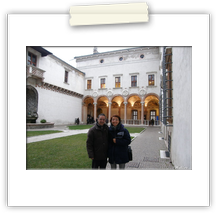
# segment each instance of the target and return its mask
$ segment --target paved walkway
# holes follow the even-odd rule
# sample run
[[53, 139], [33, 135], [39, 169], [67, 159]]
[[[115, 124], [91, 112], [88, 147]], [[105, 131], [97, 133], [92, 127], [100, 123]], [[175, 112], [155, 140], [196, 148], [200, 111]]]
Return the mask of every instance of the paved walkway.
[[140, 169], [157, 170], [174, 169], [174, 166], [170, 163], [170, 159], [165, 155], [165, 151], [167, 151], [167, 148], [165, 144], [164, 140], [161, 139], [162, 135], [160, 132], [160, 127], [158, 126], [149, 126], [151, 127], [146, 127], [146, 130], [134, 139], [131, 145], [133, 153], [133, 160], [126, 164], [126, 169]]
[[[152, 126], [154, 127], [148, 126], [143, 132], [139, 134], [131, 134], [131, 136], [135, 137], [131, 144], [132, 149], [133, 153], [133, 160], [126, 164], [126, 169], [137, 169], [160, 170], [169, 170], [174, 169], [173, 165], [170, 163], [170, 159], [165, 156], [165, 152], [167, 149], [163, 139], [161, 140], [162, 135], [160, 132], [160, 126]], [[31, 143], [61, 137], [69, 136], [81, 133], [87, 133], [89, 129], [81, 130], [70, 130], [65, 126], [55, 126], [54, 128], [40, 129], [41, 130], [59, 130], [64, 132], [59, 133], [29, 137], [27, 139], [27, 143]], [[108, 162], [107, 169], [110, 169], [110, 165]]]
[[[89, 129], [77, 130], [69, 130], [67, 126], [56, 126], [52, 128], [38, 129], [30, 129], [27, 131], [41, 131], [46, 130], [44, 131], [53, 130], [57, 130], [62, 131], [61, 133], [57, 133], [42, 135], [30, 137], [27, 137], [27, 143], [31, 143], [41, 141], [52, 139], [58, 138], [61, 137], [69, 136], [78, 134], [87, 133]], [[135, 137], [139, 135], [139, 133], [131, 133], [131, 136]]]
[[68, 136], [84, 133], [87, 133], [88, 131], [88, 129], [80, 130], [70, 130], [66, 127], [62, 126], [56, 126], [58, 127], [43, 129], [36, 129], [34, 130], [32, 129], [28, 131], [32, 131], [49, 130], [57, 130], [62, 131], [61, 133], [57, 133], [42, 135], [30, 137], [27, 137], [27, 143], [31, 143], [41, 141], [57, 138]]

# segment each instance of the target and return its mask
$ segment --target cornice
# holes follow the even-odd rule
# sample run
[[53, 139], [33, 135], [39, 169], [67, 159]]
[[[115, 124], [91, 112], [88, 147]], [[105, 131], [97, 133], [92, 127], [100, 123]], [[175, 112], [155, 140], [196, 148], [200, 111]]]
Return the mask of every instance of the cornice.
[[58, 62], [60, 62], [64, 67], [66, 69], [69, 71], [75, 71], [83, 75], [84, 77], [85, 73], [78, 69], [72, 66], [59, 58], [52, 54], [50, 55], [49, 56]]
[[118, 66], [128, 64], [142, 63], [146, 63], [155, 61], [159, 61], [159, 60], [158, 56], [157, 58], [151, 58], [139, 60], [122, 61], [110, 63], [105, 63], [93, 65], [83, 66], [82, 66], [78, 68], [83, 70], [83, 71], [87, 69], [98, 68], [100, 68], [112, 66]]
[[43, 82], [42, 84], [38, 85], [35, 86], [38, 87], [39, 87], [43, 89], [49, 90], [60, 93], [67, 95], [76, 97], [81, 98], [83, 98], [83, 95], [78, 93], [64, 88], [54, 85], [53, 85], [49, 83]]
[[150, 51], [154, 49], [156, 49], [159, 47], [146, 46], [142, 46], [144, 47], [139, 47], [131, 48], [120, 50], [111, 51], [98, 53], [87, 55], [81, 56], [77, 56], [73, 58], [77, 60], [75, 61], [82, 61], [98, 58], [104, 58], [111, 55], [119, 55], [119, 56], [123, 54], [124, 53], [134, 53], [146, 51]]

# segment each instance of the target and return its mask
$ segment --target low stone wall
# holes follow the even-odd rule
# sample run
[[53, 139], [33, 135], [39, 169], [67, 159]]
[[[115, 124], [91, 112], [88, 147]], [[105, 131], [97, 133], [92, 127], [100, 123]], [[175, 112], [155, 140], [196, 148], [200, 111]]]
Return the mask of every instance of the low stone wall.
[[54, 123], [27, 123], [26, 126], [27, 129], [36, 129], [49, 128], [53, 128], [54, 127]]

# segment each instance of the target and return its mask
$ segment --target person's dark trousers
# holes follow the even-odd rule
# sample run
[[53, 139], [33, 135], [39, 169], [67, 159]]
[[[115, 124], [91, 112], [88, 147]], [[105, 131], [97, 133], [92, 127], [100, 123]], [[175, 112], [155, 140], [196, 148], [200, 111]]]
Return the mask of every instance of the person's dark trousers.
[[92, 169], [100, 169], [98, 168], [102, 169], [106, 169], [107, 161], [108, 160], [92, 160]]

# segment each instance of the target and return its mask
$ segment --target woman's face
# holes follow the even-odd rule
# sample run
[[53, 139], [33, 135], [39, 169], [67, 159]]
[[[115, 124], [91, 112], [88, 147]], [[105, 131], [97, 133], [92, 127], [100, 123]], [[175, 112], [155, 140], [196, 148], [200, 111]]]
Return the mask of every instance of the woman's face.
[[117, 117], [113, 117], [111, 122], [113, 126], [117, 126], [119, 123], [119, 119]]

